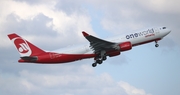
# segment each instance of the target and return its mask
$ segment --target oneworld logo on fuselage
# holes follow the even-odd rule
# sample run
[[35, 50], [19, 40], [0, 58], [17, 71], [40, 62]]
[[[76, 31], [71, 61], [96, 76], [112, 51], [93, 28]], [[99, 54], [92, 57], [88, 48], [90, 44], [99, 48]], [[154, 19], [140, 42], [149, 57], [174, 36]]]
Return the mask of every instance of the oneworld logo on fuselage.
[[152, 29], [149, 29], [145, 31], [137, 33], [126, 35], [126, 39], [136, 38], [142, 36], [148, 37], [153, 36], [155, 36], [153, 27]]

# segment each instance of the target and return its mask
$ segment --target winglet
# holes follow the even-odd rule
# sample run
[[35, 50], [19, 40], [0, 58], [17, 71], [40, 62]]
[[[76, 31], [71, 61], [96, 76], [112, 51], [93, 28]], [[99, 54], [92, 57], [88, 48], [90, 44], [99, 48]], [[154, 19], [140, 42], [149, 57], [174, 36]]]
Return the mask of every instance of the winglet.
[[84, 31], [81, 33], [85, 36], [83, 37], [86, 37], [90, 35]]

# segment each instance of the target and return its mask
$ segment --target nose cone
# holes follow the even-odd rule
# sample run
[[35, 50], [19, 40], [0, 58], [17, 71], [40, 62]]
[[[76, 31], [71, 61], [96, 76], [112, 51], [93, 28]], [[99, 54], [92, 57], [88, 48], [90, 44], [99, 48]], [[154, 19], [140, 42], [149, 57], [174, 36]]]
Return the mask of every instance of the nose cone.
[[166, 31], [168, 35], [171, 31], [172, 30], [168, 29]]
[[165, 30], [161, 33], [165, 36], [167, 35], [172, 31], [170, 29], [163, 29]]

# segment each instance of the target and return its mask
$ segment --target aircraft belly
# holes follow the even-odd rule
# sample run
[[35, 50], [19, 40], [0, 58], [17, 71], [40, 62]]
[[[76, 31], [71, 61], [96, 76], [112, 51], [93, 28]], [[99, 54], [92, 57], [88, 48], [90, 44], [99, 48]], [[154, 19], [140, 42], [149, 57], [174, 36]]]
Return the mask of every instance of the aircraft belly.
[[146, 43], [151, 42], [156, 40], [160, 40], [162, 38], [158, 35], [153, 35], [155, 36], [144, 36], [132, 39], [130, 41], [132, 45], [133, 46], [134, 46]]

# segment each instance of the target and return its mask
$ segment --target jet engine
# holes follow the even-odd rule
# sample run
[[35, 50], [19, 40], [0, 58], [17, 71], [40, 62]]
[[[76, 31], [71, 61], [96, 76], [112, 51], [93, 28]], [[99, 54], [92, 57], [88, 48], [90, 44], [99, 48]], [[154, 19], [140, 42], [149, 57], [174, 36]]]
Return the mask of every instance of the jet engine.
[[122, 51], [120, 52], [130, 50], [132, 49], [132, 45], [131, 42], [122, 42], [124, 43], [120, 43], [118, 47], [119, 47], [118, 50]]

